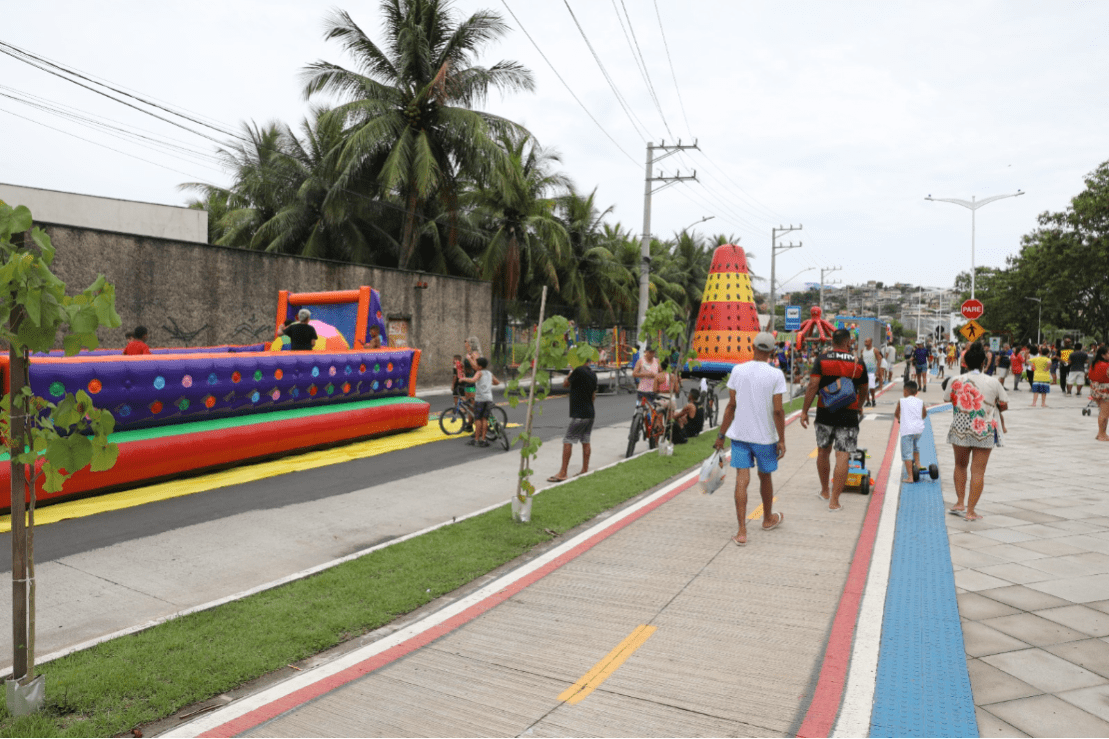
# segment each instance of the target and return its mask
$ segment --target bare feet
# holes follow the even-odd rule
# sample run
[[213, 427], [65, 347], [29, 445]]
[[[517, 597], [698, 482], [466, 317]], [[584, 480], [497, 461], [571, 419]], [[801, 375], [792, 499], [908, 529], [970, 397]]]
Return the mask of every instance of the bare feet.
[[1099, 435], [1095, 437], [1095, 439], [1101, 441], [1109, 441], [1109, 435]]

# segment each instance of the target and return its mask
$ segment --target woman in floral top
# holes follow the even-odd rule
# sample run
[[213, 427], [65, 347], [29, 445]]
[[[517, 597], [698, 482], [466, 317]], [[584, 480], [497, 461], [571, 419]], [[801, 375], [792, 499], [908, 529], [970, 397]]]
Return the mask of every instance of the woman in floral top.
[[[998, 413], [1008, 409], [1008, 399], [1006, 391], [996, 379], [980, 372], [987, 355], [981, 344], [975, 343], [968, 348], [963, 357], [969, 372], [952, 381], [950, 399], [953, 406], [953, 417], [948, 439], [954, 450], [954, 482], [957, 500], [950, 510], [954, 514], [964, 516], [969, 522], [982, 517], [974, 511], [983, 490], [985, 472], [992, 449], [999, 446], [1002, 432], [998, 422]], [[966, 496], [968, 466], [970, 470], [970, 497]]]

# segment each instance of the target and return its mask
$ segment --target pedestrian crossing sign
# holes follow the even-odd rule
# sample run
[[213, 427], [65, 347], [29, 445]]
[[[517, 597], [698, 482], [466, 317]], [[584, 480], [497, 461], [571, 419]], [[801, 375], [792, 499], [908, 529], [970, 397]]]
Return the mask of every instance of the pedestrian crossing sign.
[[984, 328], [975, 320], [970, 320], [958, 330], [969, 341], [975, 341], [980, 338], [986, 333]]

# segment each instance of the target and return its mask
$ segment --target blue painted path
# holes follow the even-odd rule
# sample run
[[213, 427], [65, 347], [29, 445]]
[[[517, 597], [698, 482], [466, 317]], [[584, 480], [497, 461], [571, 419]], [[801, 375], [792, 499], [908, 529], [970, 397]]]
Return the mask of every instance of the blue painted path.
[[[940, 480], [932, 481], [925, 470], [920, 483], [902, 485], [885, 607], [870, 737], [979, 737], [956, 595]], [[938, 461], [932, 423], [936, 410], [930, 411], [919, 446], [922, 469]], [[896, 460], [900, 466], [898, 480], [905, 473], [898, 449]], [[941, 479], [946, 470], [941, 466]]]

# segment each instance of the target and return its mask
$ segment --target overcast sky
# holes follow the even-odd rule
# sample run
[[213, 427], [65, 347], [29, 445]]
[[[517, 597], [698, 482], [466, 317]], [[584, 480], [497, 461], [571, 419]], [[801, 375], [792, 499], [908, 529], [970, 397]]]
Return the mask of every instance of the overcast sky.
[[[814, 267], [843, 266], [830, 278], [853, 284], [868, 280], [946, 286], [970, 266], [971, 212], [953, 204], [925, 202], [925, 196], [971, 199], [1023, 190], [1028, 194], [990, 204], [977, 213], [977, 264], [1001, 267], [1044, 210], [1062, 210], [1083, 187], [1082, 177], [1109, 157], [1109, 2], [736, 2], [729, 0], [658, 1], [662, 29], [653, 0], [568, 0], [586, 34], [637, 120], [633, 126], [560, 0], [457, 0], [461, 14], [487, 7], [503, 14], [514, 31], [486, 52], [483, 63], [514, 58], [535, 72], [537, 91], [489, 100], [485, 108], [526, 125], [542, 144], [562, 153], [564, 169], [582, 192], [598, 189], [598, 203], [616, 208], [611, 218], [636, 234], [642, 230], [645, 142], [699, 141], [700, 151], [671, 157], [655, 167], [667, 174], [697, 172], [699, 182], [675, 184], [654, 196], [651, 232], [664, 237], [710, 214], [700, 232], [734, 234], [752, 254], [757, 272], [769, 276], [771, 227], [804, 224], [804, 230], [785, 236], [804, 245], [778, 255], [778, 275], [788, 286], [819, 279]], [[317, 58], [349, 65], [335, 44], [322, 41], [322, 20], [330, 4], [287, 0], [38, 2], [8, 7], [1, 40], [233, 127], [246, 120], [299, 122], [307, 111], [298, 72]], [[193, 179], [227, 185], [226, 175], [209, 161], [171, 157], [0, 96], [0, 182], [126, 199], [181, 205], [189, 198], [176, 185]], [[42, 99], [181, 140], [191, 148], [211, 151], [216, 144], [133, 111], [6, 56], [0, 56], [0, 94]], [[653, 103], [620, 23], [625, 6], [663, 114]], [[377, 2], [342, 3], [367, 32], [378, 34]], [[521, 30], [521, 24], [618, 147], [590, 119]]]

